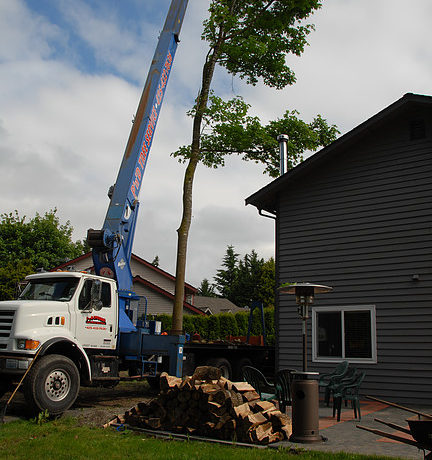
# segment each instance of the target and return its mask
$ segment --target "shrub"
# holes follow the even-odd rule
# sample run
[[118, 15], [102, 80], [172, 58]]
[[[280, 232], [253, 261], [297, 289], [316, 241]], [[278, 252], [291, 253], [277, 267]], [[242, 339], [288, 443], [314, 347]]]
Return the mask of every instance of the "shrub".
[[231, 313], [223, 313], [219, 315], [220, 331], [221, 338], [224, 338], [230, 335], [237, 336], [239, 335], [239, 329], [236, 320], [235, 316]]
[[[193, 315], [185, 314], [183, 318], [183, 328], [185, 333], [192, 335], [196, 333], [200, 334], [201, 338], [207, 340], [224, 340], [228, 335], [237, 336], [246, 336], [248, 331], [249, 317], [249, 310], [234, 313], [222, 313], [215, 315], [206, 316], [202, 315]], [[275, 340], [274, 311], [274, 307], [268, 307], [264, 309], [264, 316], [267, 340], [268, 344], [274, 344]], [[149, 315], [149, 319], [154, 319], [162, 323], [161, 328], [163, 332], [169, 332], [172, 324], [172, 319], [171, 315], [163, 314], [158, 315]], [[251, 335], [262, 335], [261, 314], [260, 310], [255, 309], [252, 320]]]

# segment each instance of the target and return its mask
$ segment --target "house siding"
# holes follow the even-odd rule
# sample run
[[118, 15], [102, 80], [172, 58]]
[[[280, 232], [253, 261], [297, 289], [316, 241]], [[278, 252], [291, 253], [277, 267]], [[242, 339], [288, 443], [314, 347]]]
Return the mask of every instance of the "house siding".
[[175, 280], [168, 277], [163, 274], [151, 269], [151, 268], [133, 259], [131, 259], [131, 269], [134, 276], [139, 276], [158, 286], [169, 293], [174, 294]]
[[[134, 292], [139, 296], [144, 296], [147, 300], [147, 314], [165, 314], [172, 315], [173, 309], [173, 300], [149, 288], [141, 283], [137, 282], [133, 285]], [[139, 304], [138, 317], [144, 315], [145, 306], [145, 302], [143, 299]], [[183, 311], [185, 314], [191, 312], [184, 308]]]
[[[279, 284], [289, 281], [306, 281], [333, 286], [334, 292], [316, 296], [315, 306], [347, 306], [372, 305], [376, 306], [377, 364], [354, 364], [357, 368], [365, 370], [367, 374], [361, 392], [395, 401], [432, 405], [432, 250], [432, 163], [431, 116], [426, 112], [419, 111], [415, 116], [427, 118], [426, 139], [409, 141], [409, 123], [412, 113], [394, 117], [378, 130], [372, 130], [358, 142], [331, 159], [317, 171], [311, 171], [301, 181], [293, 182], [279, 193], [277, 208], [277, 271]], [[278, 368], [302, 368], [301, 323], [293, 296], [281, 293], [278, 300], [277, 316], [279, 337], [277, 353]], [[311, 320], [309, 320], [309, 370], [325, 372], [333, 368], [334, 364], [311, 362]], [[413, 280], [413, 275], [419, 275], [419, 280]]]

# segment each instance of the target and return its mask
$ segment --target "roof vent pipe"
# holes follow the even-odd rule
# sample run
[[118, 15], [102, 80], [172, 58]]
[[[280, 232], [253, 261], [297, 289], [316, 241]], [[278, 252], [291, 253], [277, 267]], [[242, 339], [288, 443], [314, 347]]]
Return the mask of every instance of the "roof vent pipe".
[[280, 155], [280, 174], [281, 176], [287, 172], [287, 149], [288, 135], [284, 134], [277, 135], [277, 139], [279, 143]]

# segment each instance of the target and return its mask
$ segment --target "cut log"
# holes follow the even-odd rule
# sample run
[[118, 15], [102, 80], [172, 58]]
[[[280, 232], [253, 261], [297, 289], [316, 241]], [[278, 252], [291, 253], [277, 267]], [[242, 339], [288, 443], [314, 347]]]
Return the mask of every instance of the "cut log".
[[183, 388], [184, 389], [180, 390], [178, 395], [177, 398], [178, 401], [188, 403], [192, 396], [192, 392], [187, 390]]
[[230, 393], [226, 390], [221, 389], [216, 392], [210, 394], [209, 399], [210, 402], [215, 402], [219, 404], [225, 404], [226, 400], [230, 397]]
[[260, 397], [258, 393], [254, 390], [252, 391], [248, 391], [243, 393], [242, 396], [244, 401], [247, 402], [255, 401], [260, 400]]
[[243, 423], [245, 428], [248, 430], [252, 427], [265, 423], [269, 422], [268, 421], [266, 417], [260, 413], [249, 413], [243, 419]]
[[257, 442], [264, 443], [268, 443], [270, 435], [272, 434], [272, 427], [271, 422], [267, 422], [267, 423], [259, 425], [251, 429], [250, 432], [251, 439]]
[[258, 412], [268, 411], [269, 409], [272, 411], [277, 410], [276, 406], [271, 402], [267, 401], [257, 401], [254, 405], [254, 410]]
[[232, 385], [232, 387], [235, 391], [240, 392], [244, 392], [255, 391], [255, 388], [247, 382], [233, 382]]
[[216, 384], [210, 383], [205, 383], [201, 385], [200, 384], [199, 390], [201, 393], [208, 394], [216, 393], [216, 392], [220, 391], [220, 386]]
[[221, 377], [218, 382], [218, 383], [223, 389], [230, 390], [232, 389], [232, 382], [229, 380], [222, 376]]
[[189, 390], [190, 390], [194, 387], [194, 383], [192, 377], [185, 377], [181, 383], [179, 388], [182, 390], [184, 389]]
[[245, 403], [233, 408], [234, 413], [236, 417], [241, 418], [243, 418], [247, 416], [251, 411], [251, 410], [248, 403]]
[[194, 380], [203, 380], [207, 382], [212, 382], [210, 381], [216, 380], [218, 381], [221, 377], [221, 371], [219, 368], [210, 366], [200, 366], [195, 369], [195, 370], [192, 376], [193, 381]]
[[227, 412], [227, 410], [226, 406], [220, 404], [215, 402], [209, 402], [208, 404], [209, 412], [217, 416], [221, 416]]
[[291, 425], [291, 421], [288, 415], [285, 414], [277, 410], [270, 413], [267, 413], [265, 416], [270, 415], [269, 421], [270, 420], [271, 421], [273, 428], [274, 431], [280, 430], [283, 426], [287, 426]]
[[221, 416], [219, 420], [216, 424], [214, 428], [217, 430], [221, 430], [224, 425], [229, 421], [227, 420], [232, 420], [232, 419], [228, 414], [224, 414], [226, 415]]
[[284, 434], [279, 431], [275, 431], [277, 432], [272, 432], [269, 436], [267, 443], [270, 443], [282, 441], [284, 440]]
[[122, 420], [132, 426], [137, 426], [145, 428], [158, 429], [236, 441], [254, 442], [265, 444], [278, 441], [289, 437], [292, 431], [291, 421], [287, 415], [280, 412], [273, 403], [266, 401], [261, 401], [257, 392], [246, 382], [237, 382], [233, 383], [222, 377], [217, 380], [213, 379], [214, 372], [205, 365], [202, 370], [193, 374], [201, 378], [187, 377], [183, 379], [171, 376], [165, 373], [161, 374], [161, 392], [158, 397], [147, 403], [140, 403], [126, 412]]
[[236, 407], [244, 403], [243, 399], [241, 394], [237, 393], [233, 390], [229, 391], [230, 390], [227, 390], [229, 394], [228, 399], [227, 397], [226, 404], [228, 409], [231, 410], [235, 407]]
[[282, 426], [280, 429], [280, 431], [284, 436], [285, 439], [289, 439], [292, 433], [292, 425], [290, 424], [288, 425]]
[[177, 388], [181, 385], [182, 381], [182, 379], [178, 377], [168, 375], [165, 371], [160, 376], [160, 387], [162, 391], [166, 391], [169, 389], [173, 388]]

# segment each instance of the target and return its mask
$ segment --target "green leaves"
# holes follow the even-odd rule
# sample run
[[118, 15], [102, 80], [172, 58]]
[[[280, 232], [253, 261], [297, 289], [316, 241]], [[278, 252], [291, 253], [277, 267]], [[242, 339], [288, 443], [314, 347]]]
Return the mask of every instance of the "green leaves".
[[20, 217], [18, 212], [0, 215], [0, 299], [2, 300], [14, 298], [16, 283], [39, 268], [50, 269], [63, 262], [76, 257], [83, 253], [85, 248], [83, 242], [72, 242], [71, 238], [73, 229], [69, 221], [61, 225], [55, 209], [48, 212], [43, 216], [36, 213], [35, 217], [26, 222], [26, 217]]
[[215, 286], [210, 283], [208, 279], [204, 278], [202, 281], [197, 293], [198, 295], [208, 297], [217, 297], [216, 293], [214, 292]]
[[[314, 28], [312, 24], [301, 25], [301, 22], [309, 16], [313, 10], [320, 8], [321, 4], [316, 0], [213, 0], [209, 8], [210, 16], [204, 23], [204, 30], [201, 38], [209, 43], [210, 51], [218, 52], [218, 63], [234, 75], [246, 80], [248, 84], [255, 85], [261, 77], [265, 85], [281, 89], [296, 82], [294, 73], [286, 64], [286, 58], [287, 54], [301, 55], [307, 43], [307, 36]], [[219, 40], [222, 34], [223, 42]]]
[[259, 258], [257, 254], [253, 249], [250, 254], [246, 254], [243, 259], [239, 259], [239, 254], [235, 253], [233, 246], [228, 246], [222, 264], [222, 268], [218, 270], [214, 278], [216, 287], [221, 295], [240, 307], [250, 306], [252, 300], [262, 301], [265, 306], [270, 306], [274, 305], [275, 276], [275, 266], [274, 259], [270, 258], [266, 262], [263, 258]]
[[[227, 102], [212, 93], [209, 99], [209, 105], [203, 115], [200, 152], [200, 159], [205, 166], [215, 168], [224, 165], [224, 159], [226, 155], [234, 154], [241, 155], [244, 161], [253, 161], [264, 164], [265, 168], [264, 172], [273, 177], [277, 177], [279, 173], [279, 148], [277, 137], [281, 133], [289, 135], [288, 147], [288, 169], [292, 168], [301, 161], [305, 152], [312, 152], [334, 141], [339, 133], [335, 125], [329, 125], [321, 115], [317, 115], [310, 124], [298, 118], [299, 113], [294, 110], [285, 112], [282, 117], [264, 124], [258, 117], [249, 115], [250, 106], [239, 95]], [[190, 146], [183, 146], [171, 155], [185, 162], [190, 156]], [[188, 114], [193, 117], [195, 113], [195, 107]]]

